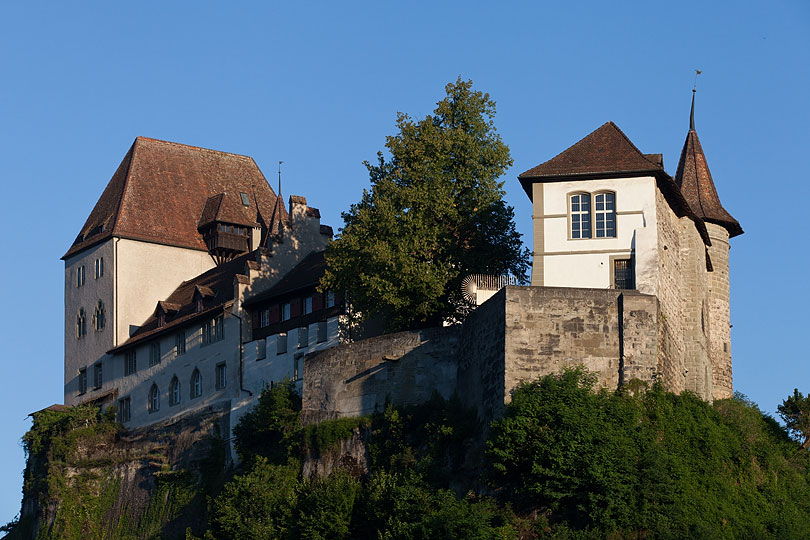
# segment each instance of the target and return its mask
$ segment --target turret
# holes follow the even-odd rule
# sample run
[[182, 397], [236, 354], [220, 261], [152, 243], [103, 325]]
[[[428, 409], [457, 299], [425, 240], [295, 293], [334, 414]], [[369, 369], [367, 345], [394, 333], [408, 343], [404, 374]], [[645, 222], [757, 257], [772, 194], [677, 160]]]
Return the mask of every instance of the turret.
[[711, 270], [707, 272], [708, 288], [707, 311], [704, 315], [709, 329], [709, 356], [712, 366], [712, 399], [721, 399], [731, 397], [733, 393], [730, 334], [729, 239], [743, 233], [741, 226], [722, 206], [695, 128], [695, 90], [693, 90], [689, 129], [680, 158], [675, 179], [689, 205], [696, 215], [705, 222], [711, 243], [707, 250]]

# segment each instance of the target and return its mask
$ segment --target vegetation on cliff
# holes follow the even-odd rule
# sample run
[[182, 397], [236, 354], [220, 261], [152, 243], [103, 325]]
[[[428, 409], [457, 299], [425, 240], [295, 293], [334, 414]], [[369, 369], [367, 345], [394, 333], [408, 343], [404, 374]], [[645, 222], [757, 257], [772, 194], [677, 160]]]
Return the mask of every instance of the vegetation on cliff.
[[[236, 430], [242, 464], [227, 483], [205, 483], [206, 474], [168, 470], [169, 487], [153, 495], [152, 513], [138, 522], [111, 521], [116, 482], [76, 481], [88, 471], [103, 471], [102, 465], [70, 450], [73, 440], [88, 445], [115, 432], [115, 424], [84, 409], [38, 417], [26, 440], [31, 475], [26, 488], [57, 509], [47, 523], [40, 523], [39, 538], [321, 539], [662, 538], [808, 538], [810, 529], [810, 455], [775, 421], [741, 396], [708, 404], [690, 394], [674, 395], [658, 387], [617, 392], [593, 391], [594, 378], [580, 369], [526, 383], [516, 389], [504, 417], [491, 425], [484, 445], [475, 415], [455, 401], [435, 397], [422, 407], [389, 408], [368, 418], [336, 420], [301, 426], [300, 405], [291, 385], [277, 385], [263, 393], [259, 406], [246, 416]], [[329, 475], [302, 475], [302, 463], [332, 454], [348, 439], [363, 445], [364, 463], [337, 460]], [[179, 530], [177, 516], [190, 509], [202, 518]], [[11, 538], [34, 538], [20, 522]]]

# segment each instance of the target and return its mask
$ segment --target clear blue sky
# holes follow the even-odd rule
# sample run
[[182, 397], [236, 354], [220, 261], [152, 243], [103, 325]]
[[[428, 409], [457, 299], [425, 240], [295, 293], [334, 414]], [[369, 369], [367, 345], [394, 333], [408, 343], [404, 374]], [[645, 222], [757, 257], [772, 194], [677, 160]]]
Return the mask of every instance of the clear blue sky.
[[259, 2], [4, 2], [0, 8], [0, 171], [3, 190], [2, 215], [4, 306], [1, 323], [5, 387], [0, 396], [0, 523], [12, 519], [19, 512], [24, 456], [18, 440], [29, 426], [28, 413], [62, 401], [63, 365], [63, 264], [59, 257], [66, 251], [134, 138], [141, 135], [254, 156], [267, 177], [273, 179], [278, 160], [285, 160], [284, 194], [303, 194], [337, 230], [341, 211], [358, 200], [368, 181], [362, 161], [373, 158], [393, 129], [397, 110], [423, 117], [443, 95], [443, 86], [460, 75], [491, 94], [499, 106], [495, 122], [515, 161], [503, 180], [526, 244], [531, 244], [530, 205], [515, 175], [552, 157], [606, 121], [615, 121], [644, 153], [663, 153], [667, 170], [673, 174], [687, 129], [694, 68], [701, 69], [695, 122], [722, 201], [747, 231], [731, 243], [734, 385], [770, 413], [795, 386], [810, 393], [806, 321], [808, 248], [808, 157], [810, 143], [810, 2], [774, 0], [767, 2], [587, 2], [568, 8], [561, 2], [369, 2], [365, 3]]

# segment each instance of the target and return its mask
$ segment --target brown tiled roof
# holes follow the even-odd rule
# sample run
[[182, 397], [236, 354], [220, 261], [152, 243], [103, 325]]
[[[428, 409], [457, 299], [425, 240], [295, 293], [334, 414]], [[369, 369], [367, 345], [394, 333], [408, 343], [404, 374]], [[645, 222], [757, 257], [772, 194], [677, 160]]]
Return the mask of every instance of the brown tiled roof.
[[268, 290], [247, 299], [243, 302], [243, 306], [249, 306], [295, 291], [317, 285], [326, 268], [326, 264], [324, 256], [324, 251], [318, 251], [310, 254], [286, 274], [282, 278], [277, 284]]
[[[205, 211], [233, 223], [251, 225], [259, 221], [257, 214], [271, 215], [276, 205], [276, 195], [251, 157], [142, 137], [137, 137], [90, 214], [75, 241], [63, 258], [70, 256], [90, 246], [114, 236], [203, 250], [207, 248], [197, 228]], [[240, 193], [247, 193], [251, 202], [250, 208], [242, 205]], [[281, 219], [288, 218], [283, 202], [280, 206]], [[218, 196], [219, 201], [209, 202], [210, 198]]]
[[718, 224], [727, 229], [731, 238], [743, 233], [741, 226], [723, 207], [718, 196], [709, 168], [696, 131], [692, 128], [688, 132], [678, 164], [675, 180], [680, 189], [691, 208], [697, 216], [706, 221]]
[[[179, 306], [176, 312], [171, 317], [167, 316], [165, 325], [160, 328], [155, 312], [151, 315], [135, 333], [124, 343], [108, 352], [115, 353], [155, 336], [172, 330], [201, 318], [208, 317], [215, 313], [220, 312], [234, 300], [234, 282], [243, 272], [249, 259], [255, 256], [255, 252], [243, 254], [188, 281], [183, 282], [163, 303]], [[198, 290], [205, 299], [203, 312], [197, 312], [194, 298]]]
[[640, 174], [653, 176], [669, 204], [678, 216], [686, 216], [693, 220], [698, 231], [706, 244], [711, 245], [705, 225], [692, 209], [674, 180], [663, 168], [663, 158], [661, 154], [643, 154], [613, 122], [607, 122], [572, 146], [553, 158], [517, 176], [527, 194], [532, 200], [532, 184], [536, 182], [593, 178], [618, 177]]
[[549, 160], [526, 171], [518, 176], [524, 188], [531, 199], [531, 185], [533, 179], [550, 179], [559, 177], [605, 175], [614, 175], [620, 173], [635, 173], [659, 171], [663, 170], [661, 162], [651, 155], [644, 155], [613, 122], [607, 122], [566, 150]]

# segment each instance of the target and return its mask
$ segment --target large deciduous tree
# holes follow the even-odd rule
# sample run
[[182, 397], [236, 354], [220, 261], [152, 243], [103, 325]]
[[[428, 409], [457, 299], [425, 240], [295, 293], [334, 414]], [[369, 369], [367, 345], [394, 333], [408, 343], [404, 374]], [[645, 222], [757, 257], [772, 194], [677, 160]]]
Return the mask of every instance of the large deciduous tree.
[[376, 163], [365, 162], [372, 183], [359, 202], [342, 214], [344, 225], [339, 236], [329, 247], [326, 256], [328, 267], [321, 287], [345, 292], [353, 310], [364, 318], [383, 317], [388, 331], [439, 325], [444, 320], [462, 320], [471, 307], [461, 292], [462, 279], [471, 274], [509, 274], [525, 282], [529, 261], [529, 251], [523, 247], [514, 223], [514, 209], [504, 203], [503, 183], [497, 180], [512, 163], [508, 147], [503, 143], [494, 126], [495, 103], [488, 94], [473, 90], [472, 81], [459, 80], [446, 86], [446, 97], [440, 101], [432, 114], [419, 121], [401, 113], [397, 117], [398, 134], [386, 138], [390, 159], [379, 152]]

